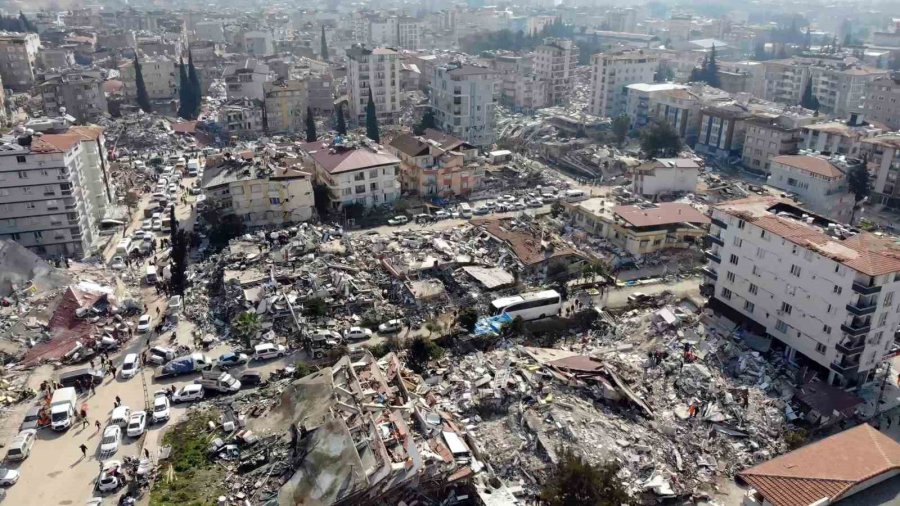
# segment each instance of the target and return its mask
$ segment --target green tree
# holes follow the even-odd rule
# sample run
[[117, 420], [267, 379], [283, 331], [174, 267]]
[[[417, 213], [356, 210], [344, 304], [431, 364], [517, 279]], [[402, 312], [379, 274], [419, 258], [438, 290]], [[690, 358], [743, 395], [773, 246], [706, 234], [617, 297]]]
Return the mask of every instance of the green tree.
[[306, 116], [306, 142], [313, 142], [317, 141], [317, 134], [316, 129], [315, 118], [310, 107], [307, 107]]
[[704, 68], [705, 81], [709, 85], [718, 88], [721, 86], [721, 81], [718, 75], [718, 68], [716, 48], [713, 43], [707, 62], [705, 70]]
[[600, 465], [594, 465], [586, 461], [567, 448], [563, 450], [559, 462], [544, 482], [540, 494], [541, 504], [548, 506], [617, 506], [634, 504], [618, 474], [620, 467], [614, 460]]
[[434, 113], [430, 107], [424, 111], [420, 121], [418, 125], [413, 128], [413, 133], [416, 135], [423, 135], [427, 129], [432, 129], [436, 128], [436, 123]]
[[328, 312], [328, 306], [325, 300], [318, 297], [307, 299], [303, 306], [303, 314], [307, 316], [316, 317], [320, 317], [325, 316]]
[[630, 128], [630, 118], [626, 115], [620, 115], [612, 120], [611, 128], [615, 141], [618, 146], [621, 146], [626, 139]]
[[344, 136], [347, 134], [347, 130], [345, 116], [343, 110], [343, 103], [339, 103], [336, 109], [336, 130], [338, 134]]
[[134, 66], [135, 77], [136, 97], [139, 107], [144, 111], [148, 113], [152, 111], [152, 109], [149, 97], [144, 80], [140, 63], [138, 59], [137, 53], [135, 53], [133, 64]]
[[38, 31], [35, 25], [26, 17], [21, 10], [19, 16], [19, 21], [23, 30], [27, 32], [37, 33]]
[[380, 143], [380, 138], [379, 127], [377, 117], [376, 109], [371, 88], [368, 88], [369, 92], [368, 101], [366, 108], [366, 136], [377, 143]]
[[416, 336], [409, 344], [407, 350], [407, 363], [412, 370], [420, 374], [427, 369], [429, 361], [438, 358], [443, 355], [444, 350], [432, 341], [422, 336]]
[[867, 157], [864, 157], [862, 162], [849, 170], [848, 177], [848, 189], [854, 196], [854, 204], [849, 222], [852, 226], [856, 212], [860, 206], [860, 203], [871, 194], [871, 182], [867, 166]]
[[321, 219], [328, 215], [329, 207], [329, 199], [327, 186], [321, 183], [316, 183], [313, 187], [314, 203]]
[[554, 200], [551, 206], [551, 218], [557, 218], [564, 212], [564, 208], [562, 204], [561, 204], [559, 200]]
[[202, 106], [202, 88], [199, 76], [194, 64], [191, 51], [189, 49], [188, 72], [188, 77], [192, 94], [192, 101], [193, 111], [189, 118], [194, 119], [198, 117]]
[[800, 105], [805, 108], [811, 110], [818, 111], [820, 104], [813, 92], [812, 83], [812, 77], [808, 78], [803, 92], [801, 98]]
[[171, 286], [173, 291], [182, 296], [187, 286], [187, 276], [188, 252], [191, 241], [191, 236], [184, 230], [180, 228], [176, 219], [174, 205], [170, 210], [171, 230], [170, 228], [171, 256], [172, 261], [171, 268]]
[[193, 98], [193, 94], [192, 90], [183, 58], [181, 58], [179, 65], [179, 102], [178, 115], [182, 118], [189, 118], [193, 111], [193, 106], [190, 104]]
[[667, 123], [661, 122], [653, 125], [644, 131], [641, 140], [641, 149], [648, 158], [652, 158], [670, 156], [675, 156], [681, 151], [682, 143], [678, 133]]
[[245, 348], [250, 349], [253, 345], [253, 341], [257, 334], [261, 326], [260, 320], [258, 314], [252, 311], [246, 311], [241, 313], [233, 320], [232, 325], [236, 334], [243, 342]]
[[468, 333], [473, 332], [478, 320], [478, 313], [473, 307], [468, 307], [461, 311], [457, 318], [457, 321], [462, 328]]
[[329, 57], [324, 24], [321, 27], [321, 45], [320, 49], [321, 57], [323, 61], [328, 61]]

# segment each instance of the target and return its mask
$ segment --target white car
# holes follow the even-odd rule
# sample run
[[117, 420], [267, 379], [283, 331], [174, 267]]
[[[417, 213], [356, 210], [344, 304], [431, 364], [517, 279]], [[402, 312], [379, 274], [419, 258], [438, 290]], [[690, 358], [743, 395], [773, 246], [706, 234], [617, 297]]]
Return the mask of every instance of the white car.
[[449, 212], [442, 210], [435, 212], [433, 216], [437, 220], [443, 220], [451, 217], [450, 213], [447, 213]]
[[161, 219], [157, 219], [152, 221], [152, 230], [155, 231], [161, 231], [162, 227], [162, 223]]
[[114, 491], [124, 484], [124, 482], [121, 477], [124, 472], [121, 461], [115, 460], [104, 462], [102, 465], [101, 471], [96, 483], [97, 489], [102, 492]]
[[368, 339], [372, 336], [372, 332], [369, 328], [356, 327], [352, 327], [344, 333], [344, 339], [349, 341], [354, 340], [363, 340]]
[[13, 469], [5, 468], [0, 468], [0, 486], [10, 486], [15, 484], [18, 480], [20, 475], [18, 471]]
[[149, 314], [144, 314], [140, 316], [138, 321], [137, 330], [138, 333], [144, 333], [150, 331], [151, 322], [151, 318]]
[[114, 256], [110, 262], [110, 266], [112, 269], [119, 270], [124, 269], [126, 266], [124, 259], [120, 256]]
[[122, 435], [121, 428], [119, 425], [109, 425], [104, 430], [100, 445], [100, 459], [114, 455], [118, 450]]
[[402, 321], [397, 319], [393, 319], [381, 324], [380, 324], [378, 328], [378, 332], [382, 334], [393, 333], [398, 332], [402, 329], [403, 325]]
[[510, 209], [513, 211], [520, 211], [525, 210], [527, 206], [522, 202], [512, 202], [514, 203], [510, 204]]
[[6, 460], [15, 461], [24, 460], [29, 456], [36, 437], [37, 429], [27, 429], [20, 432], [10, 443], [6, 455]]
[[274, 358], [282, 358], [286, 353], [286, 348], [282, 345], [276, 345], [272, 343], [262, 343], [255, 346], [253, 360], [264, 360]]
[[202, 385], [196, 384], [188, 384], [183, 387], [173, 395], [172, 400], [177, 403], [182, 402], [188, 402], [202, 400], [204, 397], [204, 391]]
[[139, 359], [137, 353], [130, 353], [125, 356], [121, 365], [120, 374], [123, 379], [133, 378], [137, 373], [139, 369]]
[[169, 420], [170, 416], [170, 403], [164, 391], [163, 394], [154, 397], [153, 406], [152, 419], [153, 423], [157, 423]]
[[408, 223], [409, 219], [407, 216], [403, 215], [399, 215], [392, 218], [388, 220], [388, 224], [396, 226], [397, 225], [402, 225]]
[[145, 411], [136, 411], [131, 414], [126, 431], [127, 435], [131, 437], [138, 437], [143, 434], [146, 428], [147, 414]]

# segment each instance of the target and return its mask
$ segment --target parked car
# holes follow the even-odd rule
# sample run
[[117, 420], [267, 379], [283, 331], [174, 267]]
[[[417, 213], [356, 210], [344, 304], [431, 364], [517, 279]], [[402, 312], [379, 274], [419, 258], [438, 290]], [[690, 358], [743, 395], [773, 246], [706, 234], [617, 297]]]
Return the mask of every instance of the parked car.
[[363, 340], [368, 339], [372, 337], [372, 332], [369, 328], [356, 327], [352, 327], [346, 331], [343, 336], [345, 340], [349, 341], [356, 340]]
[[113, 460], [102, 463], [101, 472], [96, 482], [96, 486], [99, 491], [104, 492], [114, 491], [124, 485], [122, 463], [117, 460]]
[[526, 209], [528, 207], [522, 202], [512, 202], [514, 203], [510, 204], [510, 209], [513, 211], [521, 211]]
[[27, 412], [20, 426], [20, 430], [32, 429], [36, 429], [38, 428], [41, 416], [42, 407], [37, 405], [31, 407]]
[[13, 469], [5, 468], [0, 468], [0, 486], [11, 486], [15, 484], [18, 480], [20, 475], [18, 471]]
[[125, 356], [121, 365], [120, 374], [122, 378], [126, 379], [134, 377], [137, 373], [139, 369], [139, 356], [135, 353], [130, 353]]
[[391, 225], [395, 226], [402, 225], [408, 223], [409, 220], [407, 216], [403, 215], [398, 215], [388, 220], [388, 224]]
[[169, 420], [170, 416], [170, 405], [168, 397], [163, 392], [163, 395], [155, 395], [153, 403], [152, 422], [157, 423]]
[[151, 318], [149, 314], [144, 314], [139, 317], [136, 331], [139, 333], [144, 333], [149, 331], [151, 326]]
[[125, 262], [122, 256], [114, 256], [110, 263], [110, 268], [117, 270], [123, 270], [126, 266]]
[[121, 426], [112, 424], [114, 425], [108, 425], [104, 430], [100, 445], [100, 457], [103, 458], [114, 455], [118, 450], [121, 440], [122, 435]]
[[221, 355], [216, 362], [216, 366], [222, 369], [226, 369], [248, 363], [248, 355], [240, 353], [229, 352]]
[[131, 437], [138, 437], [143, 434], [146, 428], [147, 418], [147, 413], [144, 411], [137, 411], [132, 413], [126, 430], [127, 435]]
[[434, 213], [434, 218], [437, 220], [442, 220], [450, 218], [451, 216], [449, 212], [442, 210], [438, 211]]
[[188, 384], [183, 387], [172, 396], [172, 401], [176, 403], [185, 402], [191, 402], [201, 400], [204, 398], [204, 391], [202, 385], [196, 384]]
[[526, 201], [526, 205], [531, 208], [539, 208], [543, 206], [543, 203], [539, 200], [531, 200], [527, 202]]
[[251, 370], [247, 370], [242, 373], [238, 379], [240, 381], [242, 388], [246, 388], [258, 386], [263, 383], [262, 375], [257, 371]]
[[262, 343], [255, 346], [253, 360], [264, 360], [274, 358], [282, 358], [286, 353], [286, 348], [282, 345], [276, 345], [272, 343]]
[[497, 205], [498, 204], [492, 201], [489, 201], [485, 203], [482, 206], [489, 210], [493, 210], [496, 209]]
[[36, 437], [36, 429], [27, 429], [20, 432], [12, 441], [9, 445], [8, 450], [5, 458], [12, 461], [24, 460], [29, 456]]
[[507, 212], [510, 210], [508, 205], [505, 203], [498, 203], [495, 209], [495, 212], [500, 213]]
[[386, 334], [399, 332], [402, 329], [403, 325], [402, 321], [397, 319], [393, 319], [381, 324], [380, 324], [378, 328], [378, 332], [382, 334]]
[[152, 364], [162, 365], [175, 358], [176, 352], [169, 348], [154, 346], [149, 350], [146, 361]]
[[120, 406], [114, 409], [110, 417], [109, 425], [117, 425], [124, 428], [128, 423], [130, 419], [131, 415], [131, 409], [127, 406]]
[[414, 216], [414, 219], [415, 223], [429, 223], [433, 221], [434, 221], [434, 217], [428, 214], [422, 213]]

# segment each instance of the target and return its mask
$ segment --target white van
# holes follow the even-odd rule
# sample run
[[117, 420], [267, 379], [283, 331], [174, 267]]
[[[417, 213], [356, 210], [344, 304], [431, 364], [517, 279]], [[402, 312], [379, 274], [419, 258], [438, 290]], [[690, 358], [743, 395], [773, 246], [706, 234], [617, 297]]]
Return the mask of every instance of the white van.
[[131, 245], [131, 238], [124, 238], [117, 244], [116, 251], [116, 255], [123, 256], [127, 256]]
[[192, 177], [196, 177], [199, 173], [200, 165], [198, 160], [194, 158], [187, 161], [187, 172], [188, 176]]
[[125, 356], [121, 365], [120, 374], [123, 379], [127, 379], [133, 377], [137, 374], [139, 366], [138, 361], [138, 355], [135, 353], [130, 353]]
[[124, 406], [119, 406], [113, 410], [110, 418], [109, 425], [118, 425], [124, 428], [128, 423], [131, 413], [130, 407]]
[[459, 209], [460, 215], [464, 218], [468, 219], [473, 216], [471, 206], [467, 203], [464, 202], [459, 205]]
[[152, 265], [148, 265], [146, 269], [146, 282], [149, 284], [155, 284], [158, 280], [157, 271], [156, 267]]
[[566, 190], [564, 197], [565, 202], [576, 202], [588, 199], [588, 197], [583, 190]]

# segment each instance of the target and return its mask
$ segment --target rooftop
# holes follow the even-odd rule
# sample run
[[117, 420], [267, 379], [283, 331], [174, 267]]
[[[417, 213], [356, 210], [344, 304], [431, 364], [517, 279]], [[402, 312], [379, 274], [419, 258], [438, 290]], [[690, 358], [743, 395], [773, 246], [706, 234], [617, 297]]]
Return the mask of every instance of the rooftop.
[[700, 168], [697, 162], [690, 158], [659, 158], [644, 163], [634, 169], [636, 171], [647, 171], [654, 170], [658, 168], [663, 168], [698, 169]]
[[663, 91], [680, 89], [684, 89], [688, 86], [674, 83], [637, 83], [635, 84], [631, 84], [626, 86], [627, 89], [643, 92], [648, 92]]
[[739, 474], [740, 478], [756, 489], [770, 503], [776, 506], [808, 506], [826, 497], [831, 505], [857, 490], [851, 490], [866, 481], [892, 472], [900, 471], [900, 445], [868, 424], [862, 424], [746, 470]]
[[612, 208], [613, 214], [619, 217], [632, 227], [652, 227], [682, 223], [709, 224], [710, 220], [707, 216], [688, 204], [678, 203], [660, 203], [650, 207], [643, 207], [631, 205], [620, 205]]
[[823, 157], [806, 155], [783, 155], [772, 158], [772, 162], [778, 163], [784, 165], [809, 173], [821, 176], [830, 179], [836, 179], [844, 176], [844, 172]]
[[301, 143], [298, 148], [312, 157], [315, 163], [331, 174], [335, 174], [375, 167], [397, 164], [401, 161], [393, 155], [386, 152], [380, 146], [339, 144], [331, 144], [321, 141], [307, 143]]
[[900, 149], [900, 134], [896, 133], [881, 135], [875, 137], [864, 139], [861, 142], [878, 146], [885, 148], [896, 149]]

